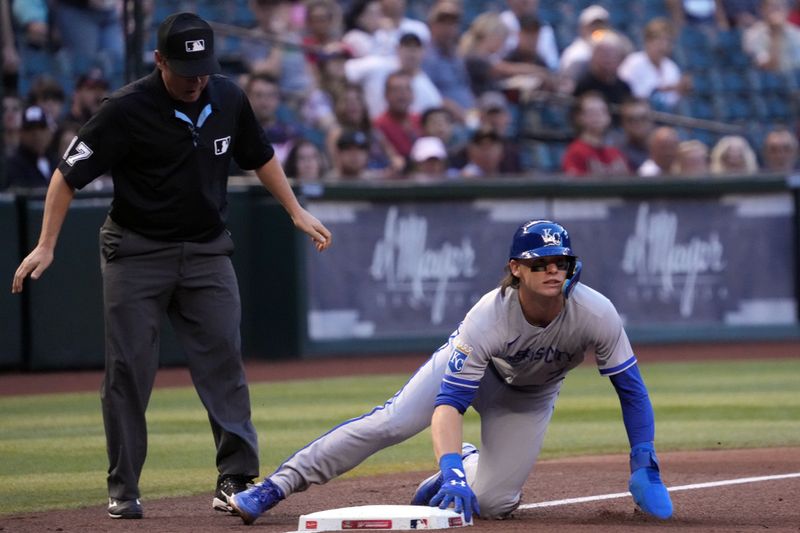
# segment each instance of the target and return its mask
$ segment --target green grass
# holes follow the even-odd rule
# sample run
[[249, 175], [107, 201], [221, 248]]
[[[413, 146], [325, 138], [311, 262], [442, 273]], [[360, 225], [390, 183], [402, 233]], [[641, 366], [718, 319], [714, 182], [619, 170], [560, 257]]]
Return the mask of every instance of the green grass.
[[[646, 364], [641, 367], [656, 410], [658, 450], [671, 450], [790, 446], [800, 446], [800, 359]], [[0, 398], [0, 514], [58, 508], [71, 508], [101, 504], [105, 498], [106, 452], [98, 394], [94, 393], [28, 396]], [[251, 384], [253, 419], [260, 436], [262, 473], [271, 472], [287, 455], [341, 421], [381, 404], [408, 379], [406, 375], [384, 376]], [[146, 499], [205, 493], [210, 495], [216, 478], [213, 442], [204, 410], [192, 388], [156, 389], [148, 411], [149, 453], [140, 484]], [[628, 448], [617, 399], [608, 380], [600, 377], [595, 369], [585, 365], [570, 373], [562, 390], [541, 459], [588, 454], [626, 452]], [[428, 430], [412, 439], [375, 455], [347, 476], [435, 469]], [[465, 419], [465, 439], [479, 443], [478, 416], [470, 410]]]

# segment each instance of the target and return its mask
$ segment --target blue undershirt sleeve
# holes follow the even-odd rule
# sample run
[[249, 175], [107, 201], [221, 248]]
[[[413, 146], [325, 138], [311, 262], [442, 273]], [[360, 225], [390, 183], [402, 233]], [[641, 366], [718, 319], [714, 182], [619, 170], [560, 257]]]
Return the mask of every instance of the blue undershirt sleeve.
[[654, 441], [655, 428], [653, 411], [648, 392], [644, 383], [637, 365], [633, 365], [621, 373], [611, 375], [610, 379], [616, 390], [620, 401], [624, 423], [631, 448], [641, 443]]

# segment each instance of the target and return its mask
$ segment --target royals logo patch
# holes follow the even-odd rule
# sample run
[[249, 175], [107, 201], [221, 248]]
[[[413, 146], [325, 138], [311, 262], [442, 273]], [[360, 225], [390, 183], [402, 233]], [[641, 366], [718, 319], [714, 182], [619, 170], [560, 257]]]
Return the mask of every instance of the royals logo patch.
[[551, 228], [545, 228], [541, 236], [545, 246], [561, 246], [562, 240], [561, 233], [553, 232]]
[[455, 346], [448, 363], [449, 368], [452, 373], [460, 373], [463, 368], [464, 363], [472, 351], [472, 346], [460, 343]]

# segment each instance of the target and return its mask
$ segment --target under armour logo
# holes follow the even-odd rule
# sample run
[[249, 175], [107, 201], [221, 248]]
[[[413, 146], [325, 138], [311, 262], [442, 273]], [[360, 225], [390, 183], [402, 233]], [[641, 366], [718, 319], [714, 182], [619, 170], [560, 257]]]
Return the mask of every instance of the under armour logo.
[[466, 487], [466, 483], [465, 481], [451, 480], [450, 483], [451, 486], [455, 486]]

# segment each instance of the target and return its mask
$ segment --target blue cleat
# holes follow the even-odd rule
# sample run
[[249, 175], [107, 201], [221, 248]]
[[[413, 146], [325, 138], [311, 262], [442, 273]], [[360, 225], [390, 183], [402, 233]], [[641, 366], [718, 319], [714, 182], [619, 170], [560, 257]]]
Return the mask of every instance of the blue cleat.
[[274, 484], [268, 478], [261, 483], [254, 485], [246, 490], [235, 494], [227, 500], [234, 512], [240, 516], [246, 525], [250, 525], [262, 514], [276, 505], [279, 501], [283, 500], [285, 496], [281, 489]]
[[[411, 501], [411, 505], [419, 505], [426, 506], [430, 505], [431, 498], [438, 493], [443, 481], [443, 476], [441, 472], [438, 472], [422, 481], [418, 487]], [[473, 445], [466, 442], [462, 444], [462, 460], [473, 454], [479, 453], [479, 450]]]

